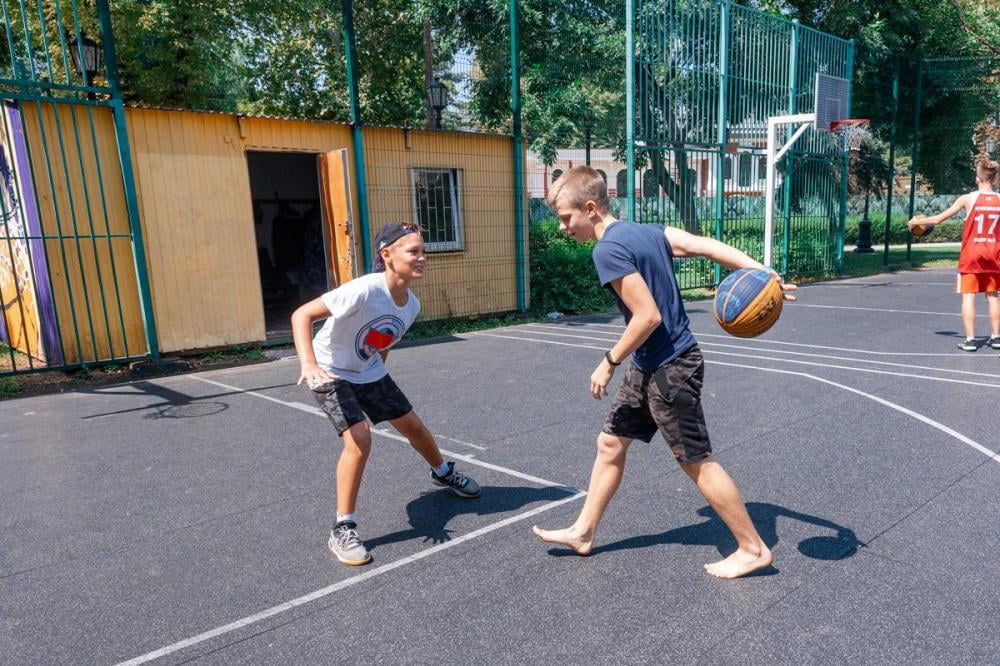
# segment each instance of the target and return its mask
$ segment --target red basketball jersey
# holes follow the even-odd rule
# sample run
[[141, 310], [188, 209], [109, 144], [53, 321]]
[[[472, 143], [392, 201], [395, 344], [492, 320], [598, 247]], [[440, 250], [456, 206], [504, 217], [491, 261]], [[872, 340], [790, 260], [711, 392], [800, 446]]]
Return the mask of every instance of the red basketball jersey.
[[958, 273], [1000, 273], [1000, 194], [979, 192], [973, 206], [966, 219], [963, 231], [963, 237], [958, 266]]

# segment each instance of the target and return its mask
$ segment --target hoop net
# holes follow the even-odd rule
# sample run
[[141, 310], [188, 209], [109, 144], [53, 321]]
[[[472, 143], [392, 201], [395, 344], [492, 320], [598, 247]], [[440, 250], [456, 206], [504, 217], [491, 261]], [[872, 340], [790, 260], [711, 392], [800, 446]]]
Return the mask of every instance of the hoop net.
[[837, 121], [833, 121], [830, 126], [830, 131], [841, 138], [845, 149], [849, 151], [859, 149], [866, 132], [860, 129], [870, 127], [870, 119], [844, 119]]

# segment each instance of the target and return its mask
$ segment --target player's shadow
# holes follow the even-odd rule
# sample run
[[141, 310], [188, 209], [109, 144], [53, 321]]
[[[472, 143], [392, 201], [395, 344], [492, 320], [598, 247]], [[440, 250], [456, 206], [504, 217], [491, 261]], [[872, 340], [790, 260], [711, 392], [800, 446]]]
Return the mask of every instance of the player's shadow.
[[965, 335], [956, 331], [935, 331], [935, 335], [964, 339]]
[[464, 499], [456, 496], [447, 488], [423, 493], [417, 498], [408, 503], [406, 507], [410, 528], [364, 541], [368, 548], [415, 539], [436, 544], [452, 540], [454, 531], [446, 527], [455, 516], [469, 514], [486, 516], [511, 512], [530, 504], [555, 501], [569, 497], [574, 492], [569, 489], [554, 487], [541, 488], [533, 487], [483, 486], [480, 498]]
[[[777, 526], [778, 518], [789, 518], [833, 532], [812, 536], [799, 542], [798, 549], [802, 554], [814, 559], [829, 560], [839, 560], [853, 556], [864, 543], [859, 540], [853, 530], [823, 518], [791, 510], [774, 504], [750, 502], [746, 506], [752, 521], [767, 546], [772, 550], [779, 541]], [[709, 519], [703, 522], [669, 530], [661, 533], [637, 536], [598, 546], [592, 550], [592, 555], [607, 552], [671, 544], [715, 546], [720, 554], [725, 556], [736, 550], [737, 545], [727, 527], [710, 507], [706, 506], [698, 510], [698, 514]], [[556, 556], [576, 555], [570, 549], [554, 548], [548, 552]], [[776, 569], [769, 567], [757, 573], [765, 575], [776, 573]]]

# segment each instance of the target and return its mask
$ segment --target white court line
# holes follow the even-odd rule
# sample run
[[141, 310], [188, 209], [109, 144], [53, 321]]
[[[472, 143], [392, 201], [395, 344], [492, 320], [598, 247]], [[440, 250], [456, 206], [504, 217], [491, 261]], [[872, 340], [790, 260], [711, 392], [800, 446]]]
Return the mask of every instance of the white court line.
[[[797, 360], [793, 359], [753, 356], [754, 359], [813, 366], [851, 371], [921, 379], [931, 381], [963, 384], [995, 388], [1000, 388], [1000, 384], [994, 384], [916, 374], [896, 372], [871, 368], [863, 368]], [[543, 343], [604, 350], [605, 347], [553, 341], [507, 335], [499, 335], [479, 332], [475, 335], [484, 335], [489, 337], [506, 338]], [[702, 352], [731, 356], [744, 357], [748, 355], [720, 351], [712, 349], [703, 349]], [[605, 341], [600, 338], [590, 338], [596, 341]]]
[[[955, 281], [945, 282], [890, 282], [886, 283], [882, 282], [865, 282], [845, 281], [837, 284], [840, 286], [866, 285], [885, 286], [893, 286], [897, 285], [920, 286], [931, 285], [938, 286], [946, 286], [955, 287]], [[818, 285], [809, 285], [810, 287], [821, 286], [828, 286], [826, 285], [816, 284]]]
[[[956, 431], [930, 418], [897, 404], [879, 397], [827, 379], [806, 373], [795, 371], [770, 368], [712, 360], [706, 360], [706, 363], [759, 370], [768, 372], [800, 376], [808, 378], [852, 392], [899, 411], [931, 426], [986, 455], [996, 462], [1000, 463], [1000, 454], [985, 447]], [[476, 335], [488, 335], [492, 337], [507, 337], [520, 340], [591, 349], [604, 349], [595, 346], [518, 337], [486, 334], [480, 332]], [[885, 374], [897, 374], [895, 373], [881, 373]]]
[[483, 535], [585, 496], [586, 492], [578, 492], [573, 495], [507, 518], [451, 540], [390, 563], [386, 564], [326, 587], [217, 628], [174, 643], [159, 649], [120, 663], [117, 666], [133, 666], [142, 664], [258, 622], [311, 602], [411, 563], [415, 562]]
[[[547, 487], [563, 488], [570, 492], [577, 492], [575, 488], [520, 472], [515, 470], [484, 462], [466, 455], [443, 449], [439, 449], [443, 454], [470, 464], [499, 472]], [[212, 380], [196, 375], [187, 375], [188, 377], [229, 390], [263, 399], [315, 415], [328, 418], [321, 409], [298, 402], [285, 401], [250, 390], [243, 389]], [[372, 426], [371, 431], [387, 438], [403, 442], [408, 444], [409, 440], [399, 434]]]
[[[879, 308], [870, 308], [854, 306], [825, 305], [817, 304], [813, 304], [795, 303], [793, 307], [801, 307], [831, 309], [856, 310], [884, 313], [925, 314], [926, 315], [961, 316], [961, 312], [945, 312], [923, 311], [903, 310]], [[976, 315], [980, 318], [989, 315]]]
[[[842, 351], [863, 354], [894, 356], [905, 356], [950, 357], [969, 357], [969, 352], [933, 353], [909, 352], [890, 352], [851, 348], [847, 348], [810, 344], [789, 342], [770, 339], [755, 339], [756, 343], [776, 344], [837, 351]], [[696, 338], [709, 337], [732, 339], [731, 335], [700, 333], [691, 331]], [[594, 322], [586, 324], [592, 326], [602, 326], [624, 330], [627, 326]], [[552, 328], [564, 329], [568, 327], [554, 326], [548, 326]], [[524, 326], [545, 326], [540, 324], [527, 324]]]
[[933, 427], [984, 454], [995, 462], [1000, 463], [1000, 453], [990, 450], [964, 435], [941, 423], [898, 404], [852, 387], [810, 374], [801, 372], [717, 361], [709, 361], [715, 364], [743, 368], [754, 369], [768, 372], [800, 376], [837, 387], [864, 397], [891, 408]]
[[[449, 541], [381, 566], [249, 616], [120, 663], [117, 666], [133, 666], [151, 661], [253, 624], [321, 598], [406, 565], [410, 564], [488, 533], [586, 496], [586, 492], [502, 467], [476, 460], [470, 457], [442, 450], [443, 453], [471, 464], [497, 471], [545, 486], [564, 490], [571, 494], [565, 498], [553, 501], [478, 529]], [[187, 375], [192, 378], [223, 388], [250, 395], [306, 412], [326, 417], [322, 410], [301, 403], [284, 401], [254, 391], [250, 391], [195, 375]], [[374, 428], [373, 431], [390, 438], [407, 441], [404, 437]]]
[[[782, 354], [847, 361], [852, 361], [871, 364], [914, 369], [921, 369], [939, 372], [962, 374], [995, 379], [1000, 379], [1000, 375], [954, 369], [870, 360], [822, 354], [817, 354], [776, 349], [753, 347], [742, 344], [730, 344], [699, 341], [700, 346], [713, 346], [751, 351]], [[609, 338], [598, 338], [580, 335], [549, 333], [534, 330], [524, 331], [533, 335], [540, 335], [577, 338], [595, 340], [612, 340]], [[598, 334], [619, 337], [617, 333], [601, 331], [591, 331]], [[716, 336], [727, 338], [731, 339], [731, 336]], [[549, 328], [560, 329], [560, 327], [545, 327]], [[540, 326], [534, 324], [530, 326]]]

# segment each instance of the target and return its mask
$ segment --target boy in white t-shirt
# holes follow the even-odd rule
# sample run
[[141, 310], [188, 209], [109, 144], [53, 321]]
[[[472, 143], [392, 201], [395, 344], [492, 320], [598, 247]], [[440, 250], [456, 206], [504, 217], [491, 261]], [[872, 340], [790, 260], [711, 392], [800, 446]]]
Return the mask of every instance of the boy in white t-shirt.
[[[403, 435], [431, 467], [431, 479], [437, 486], [448, 487], [462, 498], [479, 497], [480, 488], [474, 480], [456, 471], [453, 462], [445, 462], [431, 433], [413, 411], [413, 407], [389, 375], [384, 363], [389, 348], [399, 341], [418, 315], [421, 304], [409, 287], [413, 280], [423, 278], [426, 257], [419, 227], [406, 223], [389, 223], [380, 230], [375, 240], [374, 272], [348, 282], [298, 308], [292, 315], [292, 331], [301, 366], [299, 383], [307, 382], [314, 396], [343, 439], [344, 447], [337, 466], [337, 519], [328, 546], [340, 561], [349, 565], [365, 565], [373, 559], [358, 535], [355, 506], [364, 467], [371, 449], [371, 432], [365, 415], [375, 424], [386, 420]], [[313, 322], [326, 317], [326, 322], [310, 342]]]

